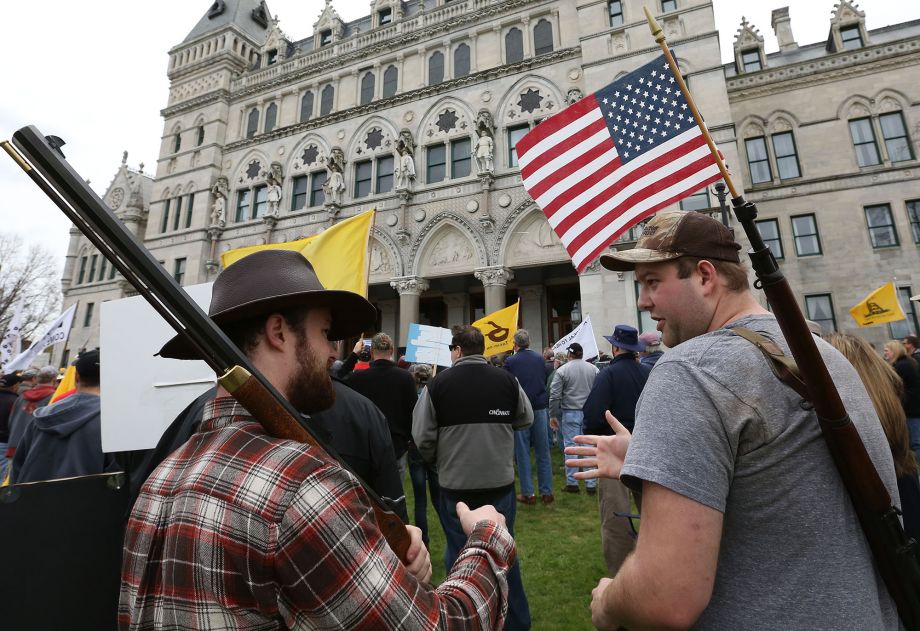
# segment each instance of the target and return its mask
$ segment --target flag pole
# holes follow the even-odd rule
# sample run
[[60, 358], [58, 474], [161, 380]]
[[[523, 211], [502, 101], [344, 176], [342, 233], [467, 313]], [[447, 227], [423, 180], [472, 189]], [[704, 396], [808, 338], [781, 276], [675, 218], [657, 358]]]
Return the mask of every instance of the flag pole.
[[369, 281], [371, 261], [371, 252], [369, 251], [370, 243], [370, 239], [375, 226], [376, 216], [376, 206], [369, 211], [372, 212], [371, 222], [365, 246], [366, 258], [365, 290], [365, 297], [369, 297]]
[[726, 166], [695, 104], [679, 70], [678, 66], [669, 49], [662, 29], [647, 7], [643, 7], [650, 28], [655, 41], [659, 44], [698, 127], [704, 138], [727, 186], [733, 198], [739, 197]]

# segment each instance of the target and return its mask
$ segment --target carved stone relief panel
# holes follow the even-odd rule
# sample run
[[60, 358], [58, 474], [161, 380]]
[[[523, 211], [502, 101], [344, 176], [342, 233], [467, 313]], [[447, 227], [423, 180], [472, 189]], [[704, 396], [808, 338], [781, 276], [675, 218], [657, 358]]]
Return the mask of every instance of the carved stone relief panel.
[[468, 271], [478, 263], [473, 244], [456, 228], [452, 226], [442, 229], [432, 242], [426, 247], [420, 268], [420, 275], [424, 276], [435, 275], [443, 275], [460, 272]]
[[370, 260], [369, 266], [371, 281], [376, 282], [383, 280], [389, 280], [394, 274], [395, 267], [391, 255], [383, 245], [375, 239], [371, 239]]
[[535, 212], [530, 218], [524, 220], [515, 228], [510, 236], [510, 242], [506, 250], [504, 264], [509, 267], [553, 261], [567, 260], [568, 258], [563, 245], [543, 215]]

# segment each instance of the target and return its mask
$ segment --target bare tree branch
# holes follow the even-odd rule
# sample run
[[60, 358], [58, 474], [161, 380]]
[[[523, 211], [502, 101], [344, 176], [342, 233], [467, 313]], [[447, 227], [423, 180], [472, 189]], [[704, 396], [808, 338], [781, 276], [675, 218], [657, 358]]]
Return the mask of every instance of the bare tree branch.
[[60, 270], [51, 253], [40, 245], [24, 246], [22, 238], [14, 234], [0, 233], [0, 337], [4, 334], [19, 302], [23, 302], [22, 327], [22, 339], [31, 339], [37, 334], [59, 314], [62, 301], [60, 281]]

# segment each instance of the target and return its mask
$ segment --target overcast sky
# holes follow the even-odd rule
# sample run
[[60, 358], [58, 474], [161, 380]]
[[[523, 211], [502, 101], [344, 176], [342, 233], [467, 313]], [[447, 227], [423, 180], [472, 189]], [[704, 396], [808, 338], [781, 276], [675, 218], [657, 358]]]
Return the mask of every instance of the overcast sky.
[[[0, 139], [8, 139], [17, 128], [33, 123], [45, 134], [61, 136], [67, 143], [64, 152], [73, 167], [102, 195], [118, 170], [123, 150], [129, 151], [128, 164], [135, 169], [143, 162], [145, 173], [154, 173], [163, 128], [159, 111], [165, 106], [168, 93], [167, 66], [169, 49], [180, 43], [210, 6], [212, 0], [161, 0], [157, 2], [38, 0], [3, 3], [4, 34], [0, 41], [3, 87], [0, 99]], [[4, 153], [0, 152], [0, 231], [17, 233], [30, 243], [40, 243], [56, 254], [62, 266], [69, 238], [69, 223]], [[767, 53], [777, 50], [770, 23], [771, 10], [789, 4], [793, 32], [800, 45], [826, 40], [834, 0], [715, 0], [715, 13], [724, 62], [732, 59], [732, 45], [742, 14], [764, 34]], [[322, 0], [268, 0], [270, 11], [279, 17], [282, 30], [294, 41], [309, 36], [324, 4]], [[870, 29], [920, 17], [920, 3], [873, 0], [861, 3]], [[359, 0], [332, 0], [342, 19], [349, 21], [369, 12], [370, 2]]]

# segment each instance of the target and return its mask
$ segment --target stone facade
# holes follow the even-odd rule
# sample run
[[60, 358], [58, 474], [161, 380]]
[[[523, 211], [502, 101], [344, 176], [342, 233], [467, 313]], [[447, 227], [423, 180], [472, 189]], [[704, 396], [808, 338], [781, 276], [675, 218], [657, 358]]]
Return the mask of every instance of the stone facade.
[[[864, 13], [848, 2], [839, 2], [830, 21], [828, 41], [799, 47], [795, 42], [787, 11], [775, 10], [772, 22], [782, 49], [776, 53], [763, 55], [761, 38], [752, 37], [749, 26], [742, 26], [735, 43], [737, 64], [726, 66], [726, 85], [737, 135], [745, 197], [758, 205], [761, 227], [778, 234], [783, 256], [781, 264], [805, 312], [825, 326], [853, 332], [857, 328], [848, 311], [874, 289], [891, 280], [899, 290], [908, 321], [858, 330], [875, 345], [917, 330], [918, 306], [906, 298], [920, 292], [920, 188], [917, 156], [920, 151], [920, 21], [866, 31]], [[740, 52], [758, 49], [763, 66], [744, 71]], [[818, 240], [808, 235], [814, 226]]]
[[[396, 334], [403, 345], [409, 321], [443, 325], [467, 323], [520, 297], [523, 326], [531, 331], [535, 348], [559, 338], [584, 314], [591, 314], [598, 337], [622, 321], [648, 326], [637, 311], [633, 275], [604, 272], [595, 261], [579, 276], [545, 218], [521, 186], [513, 143], [527, 128], [659, 55], [637, 0], [475, 0], [373, 1], [370, 16], [345, 24], [329, 2], [306, 39], [291, 40], [256, 0], [228, 0], [213, 4], [185, 40], [170, 51], [170, 89], [155, 180], [145, 193], [144, 223], [138, 225], [145, 244], [171, 272], [181, 272], [184, 285], [213, 280], [221, 252], [242, 246], [287, 241], [318, 233], [335, 222], [371, 208], [377, 210], [370, 250], [370, 299], [379, 307], [379, 328]], [[844, 2], [831, 24], [833, 53], [822, 44], [798, 48], [787, 15], [773, 16], [783, 35], [781, 53], [764, 55], [760, 36], [746, 23], [738, 36], [736, 64], [722, 66], [711, 1], [679, 0], [659, 5], [659, 19], [716, 142], [764, 218], [777, 218], [786, 253], [783, 265], [799, 295], [830, 293], [838, 327], [849, 326], [846, 308], [893, 274], [917, 293], [918, 254], [903, 205], [916, 181], [916, 147], [908, 161], [859, 168], [847, 127], [848, 117], [869, 117], [879, 136], [881, 113], [902, 111], [909, 140], [918, 138], [917, 26], [909, 24], [866, 33], [863, 16], [855, 18], [865, 45], [851, 51], [853, 8]], [[801, 175], [752, 184], [746, 139], [793, 132]], [[901, 245], [882, 249], [869, 248], [863, 204], [890, 203]], [[823, 254], [800, 260], [793, 252], [790, 216], [815, 212]], [[65, 286], [66, 300], [97, 301], [114, 296], [119, 287]], [[712, 208], [717, 202], [710, 191], [684, 202], [690, 208]], [[754, 48], [761, 69], [745, 71], [745, 53]], [[631, 247], [634, 232], [610, 247]]]

